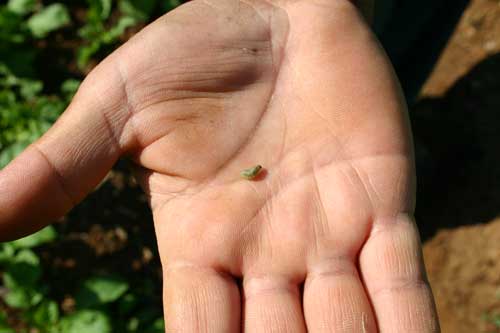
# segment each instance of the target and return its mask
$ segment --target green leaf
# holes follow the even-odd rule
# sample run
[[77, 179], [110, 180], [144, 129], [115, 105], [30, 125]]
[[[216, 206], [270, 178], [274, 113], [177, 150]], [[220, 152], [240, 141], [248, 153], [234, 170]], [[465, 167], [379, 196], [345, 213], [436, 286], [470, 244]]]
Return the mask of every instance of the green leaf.
[[87, 23], [82, 27], [78, 30], [78, 36], [84, 39], [91, 41], [98, 39], [99, 39], [99, 35], [103, 33], [105, 29], [103, 22], [99, 21], [94, 21], [90, 19], [87, 19]]
[[5, 286], [9, 289], [15, 289], [18, 287], [33, 287], [41, 276], [42, 271], [39, 258], [33, 251], [25, 249], [18, 252], [9, 264], [3, 276]]
[[88, 308], [113, 302], [117, 300], [126, 293], [129, 287], [127, 281], [119, 277], [109, 276], [97, 276], [89, 279], [84, 282], [82, 287], [76, 296], [77, 305], [82, 308]]
[[3, 282], [8, 291], [8, 292], [4, 297], [5, 302], [10, 306], [14, 308], [27, 309], [40, 303], [43, 298], [43, 295], [36, 283], [41, 275], [41, 270], [38, 257], [31, 250], [22, 250], [17, 254], [9, 265], [3, 275]]
[[10, 307], [20, 309], [26, 309], [30, 307], [31, 303], [31, 298], [29, 294], [23, 289], [20, 288], [18, 289], [11, 290], [5, 295], [4, 300]]
[[165, 331], [165, 323], [163, 318], [157, 318], [153, 323], [145, 332], [146, 333], [164, 333]]
[[57, 233], [53, 226], [49, 226], [34, 234], [10, 243], [17, 249], [33, 248], [54, 241], [57, 237]]
[[36, 7], [37, 1], [35, 0], [9, 0], [7, 7], [9, 10], [17, 14], [22, 16], [34, 11], [35, 7]]
[[66, 25], [70, 22], [70, 16], [68, 10], [65, 5], [59, 3], [55, 3], [44, 8], [39, 12], [33, 15], [27, 22], [28, 27], [31, 31], [32, 35], [37, 38], [43, 38], [49, 33], [62, 27]]
[[156, 0], [121, 0], [119, 3], [119, 8], [121, 12], [127, 16], [130, 16], [140, 20], [145, 21], [149, 19], [153, 11], [156, 4]]
[[44, 301], [36, 308], [33, 314], [32, 318], [34, 322], [37, 326], [44, 327], [51, 326], [57, 323], [59, 319], [59, 311], [58, 304], [53, 301]]
[[61, 86], [61, 91], [67, 100], [71, 100], [74, 96], [78, 90], [80, 85], [81, 85], [81, 81], [79, 80], [73, 79], [69, 79], [65, 81], [64, 81], [62, 85]]
[[[58, 99], [53, 99], [45, 97], [41, 97], [37, 99], [35, 107], [35, 111], [39, 114], [42, 119], [51, 123], [55, 122], [60, 115], [64, 110], [67, 104]], [[39, 134], [43, 134], [43, 132]]]
[[84, 46], [78, 49], [77, 54], [77, 64], [80, 69], [84, 69], [94, 54], [99, 50], [101, 46], [101, 42], [99, 41], [94, 41], [89, 45]]
[[125, 16], [120, 18], [116, 25], [112, 27], [112, 28], [105, 32], [103, 34], [101, 38], [102, 42], [109, 44], [115, 42], [128, 28], [133, 26], [137, 24], [137, 20], [134, 18], [130, 16]]
[[133, 317], [129, 319], [126, 325], [127, 332], [137, 332], [139, 328], [140, 324], [139, 318]]
[[4, 244], [0, 244], [0, 264], [3, 264], [8, 263], [12, 261], [14, 257], [15, 251], [14, 247], [11, 244], [7, 243], [2, 243]]
[[43, 294], [32, 288], [17, 287], [17, 288], [11, 290], [5, 295], [4, 300], [10, 307], [18, 309], [28, 309], [33, 306], [37, 305], [43, 298]]
[[13, 144], [0, 151], [0, 169], [5, 167], [8, 163], [20, 154], [29, 144], [29, 142], [17, 142]]
[[95, 23], [98, 21], [105, 21], [109, 16], [111, 12], [112, 6], [112, 0], [87, 0], [88, 4], [87, 21], [91, 23]]
[[77, 312], [70, 316], [66, 317], [61, 320], [61, 333], [111, 333], [112, 327], [108, 316], [104, 312], [91, 310], [83, 310]]
[[20, 80], [19, 85], [20, 83], [20, 93], [23, 98], [27, 100], [31, 100], [32, 99], [41, 92], [43, 88], [43, 84], [41, 81], [35, 80], [31, 80], [23, 79], [25, 80]]
[[127, 29], [137, 24], [138, 23], [138, 19], [132, 16], [122, 16], [115, 25], [108, 30], [105, 30], [104, 26], [100, 23], [92, 24], [88, 24], [79, 30], [79, 35], [84, 39], [88, 40], [88, 45], [85, 45], [79, 48], [77, 52], [77, 64], [80, 69], [85, 69], [85, 68], [92, 57], [100, 50], [103, 45], [110, 44], [117, 42]]
[[108, 18], [110, 14], [112, 6], [112, 0], [100, 0], [101, 10], [101, 18], [104, 20]]

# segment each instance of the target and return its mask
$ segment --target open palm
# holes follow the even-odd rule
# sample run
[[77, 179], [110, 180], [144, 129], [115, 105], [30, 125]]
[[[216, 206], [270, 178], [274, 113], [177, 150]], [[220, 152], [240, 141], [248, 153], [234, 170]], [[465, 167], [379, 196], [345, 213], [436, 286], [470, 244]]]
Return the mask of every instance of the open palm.
[[[108, 58], [91, 73], [59, 123], [0, 174], [0, 208], [12, 207], [0, 220], [1, 234], [18, 236], [34, 230], [77, 204], [105, 175], [120, 156], [126, 155], [135, 162], [138, 178], [150, 197], [164, 273], [165, 318], [168, 332], [368, 332], [438, 332], [430, 289], [426, 283], [417, 232], [412, 217], [414, 206], [414, 179], [413, 158], [404, 102], [392, 70], [368, 28], [352, 4], [344, 0], [267, 1], [263, 0], [208, 0], [190, 2], [153, 23]], [[240, 172], [259, 163], [265, 170], [251, 181], [240, 178]]]

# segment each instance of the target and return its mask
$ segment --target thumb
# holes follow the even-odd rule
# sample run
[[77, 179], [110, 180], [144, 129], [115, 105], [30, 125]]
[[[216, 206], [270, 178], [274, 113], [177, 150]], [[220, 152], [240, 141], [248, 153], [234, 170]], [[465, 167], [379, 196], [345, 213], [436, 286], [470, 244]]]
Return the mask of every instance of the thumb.
[[86, 196], [100, 182], [126, 149], [129, 138], [125, 135], [125, 128], [129, 117], [126, 107], [126, 95], [122, 78], [115, 62], [110, 59], [105, 61], [95, 69], [83, 83], [71, 104], [54, 126], [40, 139], [27, 148], [23, 153], [0, 172], [0, 241], [18, 238], [38, 230], [66, 213]]

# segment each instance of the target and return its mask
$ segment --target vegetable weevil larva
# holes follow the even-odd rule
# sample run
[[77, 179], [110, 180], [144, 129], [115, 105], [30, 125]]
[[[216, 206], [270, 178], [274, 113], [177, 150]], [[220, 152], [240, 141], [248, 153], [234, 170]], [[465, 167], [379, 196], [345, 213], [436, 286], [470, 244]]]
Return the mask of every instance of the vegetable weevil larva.
[[263, 168], [261, 165], [258, 165], [251, 168], [243, 170], [241, 173], [241, 177], [248, 180], [252, 180], [252, 179], [256, 178]]

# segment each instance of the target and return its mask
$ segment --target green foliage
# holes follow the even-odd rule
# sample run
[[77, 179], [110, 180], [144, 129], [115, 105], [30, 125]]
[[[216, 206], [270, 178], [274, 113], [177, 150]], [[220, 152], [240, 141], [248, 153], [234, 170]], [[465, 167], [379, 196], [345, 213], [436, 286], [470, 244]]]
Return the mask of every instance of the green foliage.
[[494, 326], [495, 328], [500, 329], [500, 313], [483, 313], [482, 318], [484, 321]]
[[92, 333], [111, 333], [112, 329], [110, 320], [106, 314], [100, 311], [88, 310], [82, 310], [75, 313], [63, 319], [60, 326], [62, 332], [67, 333], [79, 333], [83, 332]]
[[163, 11], [168, 11], [181, 4], [181, 0], [168, 0], [164, 1], [156, 0], [118, 0], [117, 5], [120, 16], [115, 20], [109, 20], [112, 4], [112, 0], [87, 0], [89, 7], [87, 14], [87, 22], [79, 31], [80, 37], [85, 41], [85, 45], [78, 50], [77, 60], [78, 66], [82, 69], [86, 67], [92, 57], [106, 46], [115, 44], [126, 31], [129, 28], [148, 21], [153, 14], [154, 10], [160, 6]]
[[57, 236], [55, 229], [51, 226], [49, 226], [36, 233], [16, 241], [11, 242], [10, 245], [16, 249], [28, 249], [37, 247], [47, 243], [51, 243], [52, 241], [56, 240]]
[[49, 300], [44, 300], [40, 305], [33, 309], [31, 317], [32, 319], [32, 323], [37, 327], [39, 327], [49, 332], [51, 328], [57, 326], [60, 318], [60, 314], [58, 305], [56, 302]]
[[84, 282], [79, 292], [76, 296], [78, 306], [84, 308], [88, 308], [117, 301], [120, 297], [124, 295], [129, 288], [129, 286], [127, 282], [121, 278], [114, 276], [97, 276], [89, 279]]
[[[69, 0], [9, 0], [0, 3], [0, 170], [31, 143], [45, 133], [66, 108], [78, 89], [89, 64], [100, 60], [127, 38], [127, 32], [131, 27], [136, 30], [156, 16], [179, 5], [180, 0], [89, 0], [76, 2]], [[40, 253], [51, 246], [59, 237], [54, 227], [48, 227], [35, 234], [13, 242], [0, 244], [0, 275], [3, 303], [15, 312], [15, 320], [10, 320], [7, 314], [0, 311], [0, 333], [19, 332], [8, 325], [13, 322], [22, 322], [23, 332], [56, 333], [88, 332], [111, 333], [164, 333], [164, 324], [160, 309], [151, 304], [159, 292], [150, 279], [138, 282], [129, 281], [120, 276], [99, 274], [81, 277], [81, 281], [74, 281], [74, 290], [69, 291], [76, 301], [76, 308], [70, 311], [62, 309], [62, 300], [54, 293], [55, 287], [44, 268], [44, 260]], [[45, 63], [47, 56], [57, 58], [57, 54], [46, 53], [54, 45], [58, 45], [69, 36], [74, 61], [65, 74], [55, 74]], [[40, 57], [45, 52], [45, 58]]]
[[58, 97], [39, 95], [43, 88], [43, 82], [36, 80], [18, 78], [4, 66], [0, 66], [0, 168], [4, 167], [7, 163], [21, 152], [24, 148], [43, 134], [54, 122], [66, 107], [67, 101]]
[[37, 1], [35, 0], [9, 0], [7, 7], [10, 11], [20, 16], [25, 15], [34, 11], [36, 7]]
[[[6, 5], [0, 5], [0, 169], [4, 166], [47, 130], [64, 110], [76, 91], [80, 81], [73, 79], [61, 82], [61, 93], [57, 96], [44, 94], [45, 85], [42, 80], [28, 77], [35, 75], [34, 62], [37, 54], [29, 45], [34, 41], [45, 37], [70, 25], [71, 21], [70, 11], [65, 3], [57, 2], [45, 6], [36, 0], [9, 0]], [[151, 18], [155, 9], [169, 10], [180, 4], [179, 0], [162, 1], [158, 0], [87, 0], [86, 23], [77, 30], [81, 46], [76, 51], [76, 61], [79, 68], [85, 69], [91, 59], [106, 47], [112, 47], [118, 43], [127, 29], [147, 21]], [[115, 7], [117, 15], [110, 15]]]
[[24, 249], [17, 252], [7, 263], [3, 276], [3, 282], [8, 291], [4, 299], [7, 304], [13, 308], [20, 309], [28, 309], [33, 306], [36, 306], [42, 300], [43, 296], [37, 285], [41, 275], [40, 261], [37, 255], [32, 251], [28, 249]]
[[44, 8], [40, 11], [35, 14], [27, 20], [27, 25], [30, 30], [32, 34], [36, 38], [42, 38], [46, 36], [51, 32], [57, 30], [66, 25], [70, 22], [70, 18], [69, 13], [66, 7], [62, 4], [58, 3], [55, 3]]
[[67, 9], [62, 3], [55, 3], [45, 7], [39, 5], [37, 1], [25, 0], [10, 0], [6, 5], [0, 6], [0, 168], [2, 168], [28, 145], [42, 135], [53, 123], [66, 107], [68, 100], [43, 94], [44, 83], [38, 79], [22, 77], [17, 73], [33, 74], [34, 51], [27, 48], [27, 44], [32, 40], [43, 37], [53, 31], [60, 29], [69, 22], [69, 14]]
[[117, 42], [120, 36], [125, 32], [127, 28], [131, 27], [137, 24], [137, 20], [127, 15], [121, 16], [115, 24], [111, 26], [108, 26], [107, 21], [110, 15], [112, 4], [112, 0], [88, 0], [89, 7], [87, 11], [87, 23], [79, 29], [79, 35], [84, 41], [84, 45], [78, 50], [77, 57], [78, 66], [83, 69], [88, 63], [91, 58], [103, 47]]
[[[6, 293], [3, 297], [4, 302], [12, 308], [23, 311], [23, 320], [28, 327], [36, 328], [39, 333], [78, 333], [83, 332], [110, 333], [114, 332], [143, 333], [164, 333], [164, 324], [160, 310], [146, 306], [143, 300], [149, 297], [147, 283], [132, 290], [129, 282], [122, 277], [114, 275], [98, 275], [89, 277], [81, 283], [75, 296], [77, 306], [74, 312], [67, 314], [62, 313], [58, 303], [50, 298], [50, 285], [43, 281], [43, 270], [39, 256], [35, 252], [38, 247], [50, 245], [57, 237], [57, 233], [53, 227], [48, 227], [35, 234], [14, 242], [0, 244], [0, 267], [3, 272], [2, 278]], [[8, 325], [6, 316], [0, 314], [0, 332], [14, 332]]]

